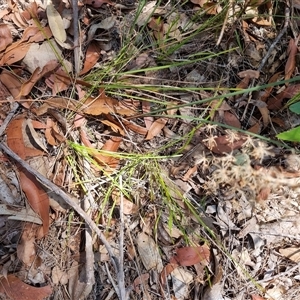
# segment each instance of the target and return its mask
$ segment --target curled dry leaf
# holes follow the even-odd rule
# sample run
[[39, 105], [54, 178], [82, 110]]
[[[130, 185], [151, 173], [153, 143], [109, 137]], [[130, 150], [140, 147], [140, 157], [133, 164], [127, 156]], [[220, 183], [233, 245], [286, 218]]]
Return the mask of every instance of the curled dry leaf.
[[161, 133], [162, 130], [168, 121], [168, 119], [166, 118], [160, 118], [154, 121], [149, 129], [148, 133], [145, 139], [148, 140], [150, 140]]
[[102, 123], [110, 127], [113, 131], [122, 135], [123, 137], [125, 134], [125, 133], [123, 129], [120, 124], [117, 124], [117, 122], [109, 120], [101, 120], [101, 124]]
[[47, 127], [45, 131], [45, 136], [47, 141], [50, 145], [55, 146], [57, 145], [56, 141], [52, 134], [52, 127], [54, 126], [54, 122], [49, 118], [47, 118]]
[[57, 97], [52, 97], [54, 98], [50, 98], [44, 101], [44, 104], [38, 108], [35, 112], [35, 114], [39, 116], [44, 114], [47, 113], [47, 112], [49, 108], [62, 109], [66, 109], [74, 111], [78, 110], [75, 108], [78, 106], [78, 102], [72, 99]]
[[13, 41], [10, 29], [9, 29], [8, 25], [4, 24], [0, 24], [0, 51], [2, 51], [6, 49], [6, 47], [10, 45]]
[[49, 229], [49, 210], [50, 206], [49, 202], [49, 198], [47, 194], [33, 175], [27, 171], [19, 168], [19, 178], [21, 187], [26, 196], [29, 203], [33, 210], [42, 218], [43, 224], [42, 231], [38, 234], [37, 238], [41, 238], [47, 234]]
[[100, 49], [97, 43], [93, 41], [92, 41], [88, 47], [88, 49], [87, 49], [83, 68], [79, 74], [80, 75], [82, 75], [86, 73], [92, 69], [92, 68], [97, 62], [100, 57]]
[[107, 165], [111, 168], [109, 169], [114, 169], [117, 167], [119, 160], [119, 158], [114, 157], [113, 152], [116, 152], [118, 149], [122, 140], [122, 138], [120, 137], [111, 137], [111, 139], [107, 140], [103, 146], [101, 150], [112, 152], [110, 155], [102, 154], [98, 153], [98, 155], [94, 158], [102, 165]]
[[71, 83], [71, 79], [70, 78], [62, 68], [61, 66], [58, 70], [56, 70], [55, 74], [51, 74], [45, 81], [46, 85], [50, 88], [52, 89], [52, 95], [55, 95], [59, 93], [68, 89]]
[[17, 27], [25, 29], [28, 25], [27, 21], [26, 20], [19, 12], [15, 12], [15, 13], [10, 14], [10, 17], [11, 19]]
[[296, 65], [296, 55], [298, 51], [297, 45], [298, 41], [297, 42], [293, 39], [291, 39], [289, 43], [288, 50], [287, 49], [288, 54], [288, 58], [285, 67], [285, 80], [286, 80], [290, 79], [295, 69]]
[[42, 300], [51, 295], [52, 293], [52, 289], [50, 285], [38, 288], [24, 283], [20, 279], [15, 276], [11, 274], [7, 276], [7, 278], [2, 277], [0, 280], [0, 293], [6, 294], [7, 297], [12, 300], [27, 300], [29, 299]]
[[53, 36], [51, 31], [49, 27], [45, 27], [43, 28], [37, 32], [34, 36], [30, 37], [29, 42], [34, 43], [39, 43], [45, 41], [49, 41], [49, 39]]
[[135, 132], [142, 135], [146, 135], [148, 131], [147, 128], [141, 126], [134, 123], [134, 122], [123, 119], [122, 122], [126, 128], [127, 128], [133, 131], [134, 132]]
[[[115, 17], [113, 16], [111, 16], [103, 20], [99, 23], [94, 24], [90, 26], [90, 28], [88, 32], [87, 43], [88, 43], [94, 39], [95, 34], [98, 28], [99, 29], [110, 30], [114, 25], [116, 21]], [[95, 43], [98, 51], [100, 49], [99, 46], [101, 44]]]
[[18, 41], [7, 48], [5, 52], [0, 61], [0, 66], [7, 65], [11, 65], [23, 59], [27, 52], [30, 46], [30, 44], [28, 43], [23, 43], [20, 41]]
[[[24, 145], [29, 147], [34, 145], [32, 144], [34, 144], [41, 149], [46, 153], [48, 152], [44, 144], [41, 140], [36, 130], [35, 130], [31, 119], [27, 119], [25, 122], [25, 129], [23, 132], [23, 139]], [[40, 155], [42, 155], [44, 154], [42, 151]], [[27, 133], [28, 131], [28, 135]]]
[[76, 114], [74, 120], [74, 127], [77, 128], [81, 128], [85, 125], [87, 121], [85, 117], [79, 114]]
[[219, 14], [222, 10], [222, 7], [217, 3], [212, 2], [208, 2], [204, 4], [203, 7], [205, 10], [206, 14], [211, 15], [215, 15]]
[[42, 155], [44, 154], [44, 152], [35, 148], [31, 147], [26, 147], [24, 143], [23, 134], [25, 133], [26, 121], [23, 117], [22, 119], [15, 119], [10, 122], [8, 126], [6, 131], [7, 135], [7, 143], [9, 147], [10, 148], [19, 156], [24, 160], [27, 158]]
[[256, 122], [254, 125], [247, 130], [248, 131], [252, 133], [259, 134], [261, 131], [261, 127], [262, 127], [260, 123], [261, 122]]

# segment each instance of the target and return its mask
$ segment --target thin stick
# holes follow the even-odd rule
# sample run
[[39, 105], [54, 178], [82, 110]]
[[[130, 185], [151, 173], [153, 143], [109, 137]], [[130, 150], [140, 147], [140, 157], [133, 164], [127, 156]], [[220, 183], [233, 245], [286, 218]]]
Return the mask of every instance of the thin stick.
[[[113, 253], [113, 251], [110, 245], [100, 230], [90, 217], [75, 201], [68, 195], [44, 176], [35, 170], [27, 163], [23, 160], [16, 154], [5, 144], [2, 141], [0, 144], [0, 149], [12, 158], [18, 163], [25, 169], [37, 178], [41, 183], [60, 197], [76, 211], [85, 221], [88, 225], [98, 236], [106, 248], [108, 252], [112, 262], [114, 268], [118, 278], [119, 278], [120, 266], [117, 257]], [[118, 282], [118, 286], [120, 297], [121, 295], [121, 291], [125, 290], [124, 282]], [[124, 300], [127, 298], [119, 298]]]
[[80, 57], [79, 38], [79, 32], [78, 11], [78, 0], [72, 0], [73, 16], [73, 34], [74, 42], [73, 40], [74, 46], [74, 66], [75, 76], [76, 78], [79, 73], [80, 69]]
[[13, 117], [15, 113], [19, 106], [20, 105], [16, 102], [13, 102], [12, 105], [11, 110], [8, 114], [0, 127], [0, 137], [4, 133], [9, 123]]
[[[119, 179], [120, 197], [120, 230], [119, 249], [119, 267], [120, 267], [118, 275], [118, 282], [122, 284], [125, 288], [124, 275], [124, 248], [123, 250], [124, 242], [124, 214], [123, 207], [124, 203], [123, 188], [122, 181], [122, 177], [121, 175]], [[125, 289], [124, 290], [120, 290], [120, 295], [121, 299], [127, 299], [127, 297]]]
[[232, 12], [233, 10], [233, 0], [230, 0], [229, 3], [229, 4], [223, 24], [218, 40], [216, 44], [216, 46], [220, 46], [219, 45], [221, 42], [225, 31], [225, 27], [226, 27], [229, 15], [229, 12], [232, 7]]
[[271, 54], [274, 48], [279, 41], [282, 37], [283, 35], [286, 31], [289, 23], [290, 17], [290, 11], [289, 7], [286, 7], [285, 10], [285, 21], [284, 25], [282, 29], [274, 41], [269, 48], [267, 53], [263, 59], [262, 60], [258, 69], [259, 73], [261, 71]]

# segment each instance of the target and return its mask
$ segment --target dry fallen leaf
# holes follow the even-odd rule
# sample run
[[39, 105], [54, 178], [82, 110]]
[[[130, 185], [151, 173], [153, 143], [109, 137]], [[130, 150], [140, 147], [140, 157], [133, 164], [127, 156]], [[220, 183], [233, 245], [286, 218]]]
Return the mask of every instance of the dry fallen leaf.
[[222, 300], [224, 299], [222, 295], [223, 289], [223, 281], [222, 283], [223, 272], [222, 268], [218, 265], [218, 261], [217, 263], [216, 270], [213, 279], [212, 285], [209, 286], [205, 291], [203, 295], [203, 299], [201, 300], [214, 300], [219, 299], [217, 300]]
[[12, 37], [11, 32], [7, 24], [0, 24], [0, 51], [1, 51], [5, 50], [7, 46], [9, 46], [13, 41]]
[[[274, 87], [268, 87], [262, 95], [260, 100], [266, 102], [267, 99], [270, 95]], [[277, 82], [279, 77], [281, 74], [281, 72], [277, 72], [279, 73], [275, 73], [269, 80], [268, 83], [270, 83]]]
[[28, 43], [22, 43], [21, 41], [17, 41], [6, 49], [6, 50], [0, 61], [0, 66], [7, 65], [11, 65], [23, 59], [27, 52], [30, 46], [30, 44]]
[[300, 90], [300, 84], [296, 84], [294, 85], [290, 85], [284, 90], [280, 93], [274, 97], [270, 97], [267, 102], [268, 108], [270, 110], [278, 110], [282, 108], [282, 101], [287, 98], [288, 99], [290, 99], [298, 94]]
[[232, 141], [228, 135], [222, 135], [224, 136], [219, 136], [214, 138], [213, 143], [210, 143], [210, 141], [203, 141], [206, 146], [213, 152], [217, 154], [220, 154], [229, 153], [236, 149], [240, 149], [243, 145], [247, 139], [243, 136], [237, 136], [237, 140], [233, 141]]
[[50, 285], [45, 286], [40, 288], [34, 287], [24, 283], [20, 279], [15, 276], [11, 274], [7, 276], [7, 278], [2, 277], [0, 280], [0, 293], [6, 294], [9, 299], [14, 300], [29, 300], [33, 299], [38, 300], [42, 300], [52, 294], [52, 289]]
[[3, 70], [0, 75], [0, 80], [5, 86], [9, 91], [14, 98], [17, 98], [20, 93], [21, 88], [23, 81], [20, 80], [14, 73], [7, 70]]
[[172, 285], [176, 299], [186, 299], [190, 298], [190, 284], [193, 282], [194, 278], [193, 273], [185, 268], [180, 267], [175, 269], [171, 272]]
[[145, 139], [146, 140], [150, 140], [159, 134], [160, 134], [162, 130], [168, 121], [168, 119], [166, 118], [160, 118], [156, 120], [155, 120], [150, 127], [148, 131], [148, 133]]
[[296, 55], [298, 51], [298, 49], [297, 45], [298, 41], [297, 42], [293, 39], [291, 39], [289, 43], [288, 50], [287, 49], [288, 54], [288, 58], [285, 67], [285, 80], [286, 80], [290, 79], [295, 69], [296, 65]]
[[[20, 166], [18, 166], [19, 174], [20, 185], [27, 198], [28, 201], [33, 210], [40, 216], [43, 222], [43, 226], [41, 231], [38, 237], [40, 238], [47, 234], [49, 229], [49, 198], [47, 194], [43, 189], [40, 184], [34, 176], [26, 170]], [[15, 119], [10, 122], [7, 128], [7, 143], [9, 148], [18, 155], [24, 160], [29, 157], [32, 157], [42, 155], [44, 152], [40, 150], [33, 148], [25, 146], [23, 138], [23, 135], [25, 131], [26, 121], [23, 117], [20, 119]]]
[[269, 112], [269, 110], [266, 103], [262, 101], [258, 100], [257, 101], [253, 101], [253, 103], [259, 110], [261, 114], [262, 115], [264, 128], [266, 128], [268, 125], [270, 121]]
[[253, 78], [258, 79], [260, 75], [260, 72], [255, 70], [244, 70], [246, 71], [242, 71], [238, 73], [238, 76], [242, 78], [250, 77], [248, 78], [252, 79]]
[[122, 128], [121, 124], [118, 124], [118, 122], [114, 120], [112, 121], [113, 120], [109, 120], [105, 119], [107, 120], [101, 120], [101, 124], [102, 123], [110, 127], [114, 132], [118, 133], [123, 136], [125, 135], [124, 129]]
[[142, 233], [138, 234], [137, 241], [138, 253], [139, 251], [140, 258], [143, 264], [147, 271], [151, 270], [155, 270], [160, 273], [163, 269], [163, 265], [161, 257], [159, 252], [158, 247], [153, 239], [148, 235], [142, 232]]
[[299, 263], [300, 261], [300, 249], [297, 247], [287, 247], [289, 248], [279, 249], [279, 251], [280, 253], [287, 258], [297, 263]]
[[108, 167], [111, 169], [113, 169], [117, 167], [119, 160], [119, 159], [113, 156], [113, 152], [117, 151], [122, 140], [122, 138], [120, 137], [112, 137], [111, 139], [107, 140], [101, 150], [112, 152], [112, 153], [108, 153], [106, 154], [98, 152], [92, 145], [89, 140], [84, 128], [80, 128], [80, 137], [82, 142], [85, 146], [90, 148], [90, 153], [95, 160], [102, 166]]
[[36, 233], [38, 226], [35, 224], [31, 224], [33, 223], [26, 222], [23, 228], [21, 238], [17, 247], [17, 255], [20, 260], [26, 265], [24, 266], [30, 267], [34, 261], [36, 256]]
[[224, 112], [223, 122], [228, 125], [233, 126], [231, 127], [241, 128], [241, 124], [237, 117], [234, 114], [227, 111]]
[[9, 147], [10, 148], [18, 155], [24, 160], [30, 157], [39, 156], [44, 154], [44, 152], [38, 149], [31, 147], [26, 147], [23, 140], [25, 131], [26, 124], [26, 120], [23, 118], [19, 119], [15, 119], [10, 122], [8, 126], [6, 131], [7, 135], [7, 143]]
[[47, 1], [47, 6], [46, 10], [49, 26], [55, 39], [60, 45], [66, 41], [67, 37], [66, 30], [65, 32], [63, 20], [61, 16], [57, 10], [55, 8], [52, 2], [51, 1]]
[[141, 126], [134, 123], [134, 122], [123, 119], [122, 122], [125, 125], [123, 126], [131, 130], [132, 130], [132, 131], [142, 135], [146, 135], [148, 131], [147, 128]]
[[[123, 197], [123, 213], [126, 215], [134, 214], [137, 213], [138, 209], [138, 206], [131, 201], [129, 200], [124, 196]], [[115, 204], [119, 206], [121, 202], [120, 193], [116, 191], [115, 190], [112, 194], [112, 198]]]
[[187, 247], [177, 248], [176, 251], [176, 255], [171, 258], [170, 261], [171, 263], [180, 265], [181, 266], [191, 266], [200, 262], [205, 265], [207, 265], [210, 261], [210, 250], [208, 246], [204, 245], [205, 246], [191, 247]]
[[162, 286], [165, 286], [166, 285], [167, 279], [170, 273], [174, 271], [178, 266], [178, 264], [176, 263], [170, 263], [166, 265], [161, 272], [160, 277], [160, 284], [161, 282]]
[[101, 90], [96, 98], [89, 97], [89, 98], [85, 100], [81, 109], [81, 112], [92, 115], [97, 115], [115, 113], [120, 113], [118, 114], [129, 116], [134, 115], [135, 111], [133, 109], [129, 108], [128, 108], [119, 101], [113, 98], [106, 96], [104, 91], [102, 90]]
[[98, 45], [95, 41], [92, 41], [88, 47], [86, 53], [84, 64], [84, 66], [79, 75], [82, 75], [86, 73], [92, 69], [92, 68], [97, 62], [100, 57], [100, 49]]

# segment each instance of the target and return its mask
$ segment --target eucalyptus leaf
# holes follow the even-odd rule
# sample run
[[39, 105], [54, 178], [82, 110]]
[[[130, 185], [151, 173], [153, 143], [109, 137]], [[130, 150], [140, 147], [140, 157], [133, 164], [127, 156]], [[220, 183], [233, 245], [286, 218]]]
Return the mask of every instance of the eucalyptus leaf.
[[67, 37], [66, 30], [65, 32], [63, 20], [61, 16], [57, 10], [55, 8], [51, 1], [48, 1], [46, 12], [48, 20], [49, 26], [55, 39], [60, 43], [64, 43], [66, 41]]

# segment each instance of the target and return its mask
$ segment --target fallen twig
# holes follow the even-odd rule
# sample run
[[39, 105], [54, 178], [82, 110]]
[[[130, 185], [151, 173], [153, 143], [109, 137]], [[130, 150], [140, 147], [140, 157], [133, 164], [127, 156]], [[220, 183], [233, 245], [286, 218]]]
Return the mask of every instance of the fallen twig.
[[278, 42], [279, 42], [283, 35], [286, 31], [287, 30], [290, 18], [290, 11], [289, 7], [286, 7], [285, 12], [285, 22], [283, 27], [278, 35], [269, 48], [268, 51], [262, 60], [259, 66], [258, 70], [260, 73], [264, 66], [271, 54], [274, 48]]
[[78, 75], [80, 70], [80, 57], [79, 38], [79, 33], [78, 10], [78, 1], [76, 0], [72, 0], [73, 18], [73, 33], [74, 41], [73, 39], [74, 47], [74, 63], [75, 79]]
[[9, 123], [13, 117], [15, 113], [19, 106], [20, 105], [16, 102], [13, 102], [11, 106], [11, 110], [8, 114], [0, 127], [0, 136], [2, 136], [6, 129]]
[[[124, 204], [123, 187], [122, 181], [122, 177], [121, 175], [119, 179], [120, 186], [119, 184], [120, 190], [120, 230], [119, 249], [119, 253], [120, 251], [119, 258], [119, 264], [120, 269], [118, 275], [118, 282], [121, 282], [125, 287], [124, 270], [124, 248], [123, 250], [124, 242], [124, 213], [123, 209]], [[120, 297], [123, 299], [128, 299], [125, 289], [121, 291], [120, 292]]]

